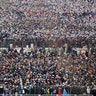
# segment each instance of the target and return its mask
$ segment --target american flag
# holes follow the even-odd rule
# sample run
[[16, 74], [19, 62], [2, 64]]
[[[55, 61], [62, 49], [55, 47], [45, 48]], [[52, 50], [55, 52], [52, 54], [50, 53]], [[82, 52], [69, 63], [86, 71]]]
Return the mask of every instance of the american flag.
[[92, 13], [94, 14], [91, 14], [93, 18], [96, 18], [96, 13]]

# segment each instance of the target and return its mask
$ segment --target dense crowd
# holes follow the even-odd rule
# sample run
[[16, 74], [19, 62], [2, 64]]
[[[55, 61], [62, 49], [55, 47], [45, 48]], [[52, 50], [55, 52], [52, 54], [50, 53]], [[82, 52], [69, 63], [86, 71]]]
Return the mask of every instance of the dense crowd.
[[[0, 47], [4, 46], [5, 45], [13, 43], [18, 46], [23, 47], [26, 45], [31, 45], [29, 44], [33, 43], [35, 47], [34, 49], [29, 49], [32, 51], [25, 54], [23, 48], [21, 48], [20, 52], [14, 49], [6, 51], [1, 51], [0, 54], [0, 80], [3, 81], [5, 90], [12, 94], [16, 93], [22, 93], [21, 89], [27, 88], [32, 89], [32, 87], [36, 86], [38, 87], [42, 86], [43, 90], [43, 93], [52, 93], [57, 94], [56, 89], [52, 90], [53, 86], [58, 87], [59, 85], [62, 86], [85, 86], [85, 87], [89, 86], [92, 88], [96, 86], [96, 31], [96, 1], [94, 0], [40, 0], [3, 0], [0, 4]], [[85, 45], [88, 49], [85, 53], [81, 53], [77, 54], [76, 51], [72, 50], [73, 47], [77, 48], [77, 47], [81, 48]], [[45, 47], [50, 47], [56, 49], [54, 48], [62, 47], [63, 51], [59, 55], [58, 52], [60, 51], [47, 51], [46, 52]], [[43, 47], [43, 49], [39, 49], [39, 47]], [[31, 94], [33, 92], [27, 91]], [[48, 88], [52, 91], [47, 90]]]
[[[43, 88], [43, 93], [50, 94], [50, 93], [51, 92], [46, 89], [53, 87], [52, 88], [56, 87], [55, 88], [60, 86], [61, 88], [65, 86], [81, 86], [85, 87], [90, 86], [90, 88], [92, 88], [96, 87], [96, 49], [94, 49], [93, 54], [91, 51], [90, 55], [88, 52], [84, 53], [79, 52], [81, 53], [76, 54], [76, 52], [72, 52], [72, 50], [70, 54], [68, 51], [66, 55], [63, 53], [59, 55], [57, 51], [57, 54], [54, 49], [54, 51], [47, 51], [43, 49], [37, 49], [39, 48], [33, 49], [31, 49], [31, 51], [25, 54], [23, 48], [21, 48], [20, 52], [16, 52], [18, 51], [12, 49], [7, 52], [8, 51], [3, 51], [1, 52], [0, 61], [1, 59], [0, 66], [0, 79], [3, 80], [5, 90], [6, 90], [12, 94], [16, 93], [14, 92], [22, 93], [21, 90], [22, 89], [27, 88], [29, 89], [35, 86], [36, 87]], [[58, 92], [56, 93], [56, 89], [54, 89], [51, 93], [58, 94]], [[30, 94], [34, 91], [28, 91]]]
[[27, 39], [34, 38], [46, 38], [48, 42], [48, 39], [58, 38], [59, 39], [64, 38], [75, 37], [75, 38], [79, 36], [80, 37], [85, 37], [88, 39], [89, 37], [96, 36], [96, 1], [94, 0], [82, 0], [82, 2], [79, 0], [38, 0], [31, 0], [29, 3], [29, 0], [8, 0], [4, 3], [2, 0], [3, 4], [1, 2], [0, 9], [0, 38], [1, 42], [3, 38], [5, 40], [8, 39], [24, 39], [29, 38]]

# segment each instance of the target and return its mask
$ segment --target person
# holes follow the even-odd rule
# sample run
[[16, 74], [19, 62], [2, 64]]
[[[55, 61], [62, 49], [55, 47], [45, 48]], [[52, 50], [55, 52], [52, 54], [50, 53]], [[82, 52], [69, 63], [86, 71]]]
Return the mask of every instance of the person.
[[89, 86], [87, 86], [87, 94], [89, 95], [91, 90]]

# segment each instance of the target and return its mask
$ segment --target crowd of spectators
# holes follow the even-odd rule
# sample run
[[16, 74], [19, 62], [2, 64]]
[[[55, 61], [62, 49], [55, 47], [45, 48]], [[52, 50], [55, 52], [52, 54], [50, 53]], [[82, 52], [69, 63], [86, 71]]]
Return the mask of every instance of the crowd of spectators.
[[[22, 48], [20, 52], [17, 52], [17, 50], [12, 50], [4, 51], [0, 52], [0, 80], [2, 80], [4, 84], [4, 89], [8, 91], [9, 93], [14, 94], [15, 92], [19, 93], [23, 93], [20, 91], [24, 89], [24, 88], [33, 89], [31, 88], [35, 86], [39, 87], [42, 86], [43, 93], [47, 94], [52, 93], [56, 94], [59, 93], [55, 90], [59, 85], [62, 86], [86, 86], [84, 87], [90, 86], [90, 88], [92, 88], [96, 86], [96, 48], [95, 50], [96, 44], [96, 1], [94, 0], [39, 0], [7, 0], [7, 5], [5, 1], [1, 4], [0, 5], [0, 47], [4, 42], [6, 46], [9, 40], [10, 42], [14, 41], [16, 43], [13, 45], [21, 45], [21, 47], [24, 47], [23, 44], [28, 45], [30, 45], [32, 42], [35, 46], [35, 48], [33, 49], [27, 54], [23, 52]], [[63, 51], [62, 54], [56, 54], [59, 52], [50, 52], [43, 49], [47, 47], [56, 47], [54, 48], [60, 47], [64, 48], [66, 46], [63, 44], [67, 44], [68, 46], [66, 53], [65, 55]], [[72, 47], [80, 47], [82, 48], [84, 46], [87, 45], [88, 51], [85, 52], [87, 53], [81, 54], [75, 54], [77, 53], [72, 51]], [[28, 91], [30, 95], [34, 91], [30, 90], [32, 91]], [[42, 47], [40, 46], [44, 47], [42, 50], [37, 47]], [[92, 52], [88, 53], [91, 48]], [[4, 5], [6, 6], [1, 6]], [[54, 90], [51, 89], [53, 88]]]
[[6, 0], [8, 1], [3, 1], [3, 5], [1, 2], [0, 9], [0, 43], [8, 41], [9, 39], [14, 40], [18, 40], [20, 41], [28, 39], [34, 39], [35, 42], [40, 42], [38, 41], [42, 38], [41, 42], [43, 41], [47, 42], [51, 40], [52, 41], [61, 41], [62, 39], [64, 40], [69, 37], [69, 41], [77, 41], [79, 37], [81, 42], [83, 37], [84, 39], [85, 40], [91, 38], [90, 43], [92, 40], [96, 40], [96, 1], [94, 0], [81, 0], [83, 1], [77, 0], [29, 0]]
[[[81, 52], [77, 54], [76, 52], [72, 52], [72, 50], [70, 54], [67, 50], [67, 54], [65, 55], [62, 51], [62, 54], [57, 54], [59, 53], [54, 51], [56, 50], [51, 51], [47, 51], [43, 49], [37, 49], [39, 48], [31, 49], [30, 49], [31, 51], [27, 53], [26, 54], [23, 49], [22, 47], [19, 53], [16, 49], [9, 49], [7, 53], [7, 51], [2, 51], [0, 55], [0, 81], [1, 79], [4, 85], [4, 89], [8, 92], [12, 94], [16, 94], [14, 93], [16, 92], [20, 94], [25, 87], [29, 93], [30, 94], [32, 94], [32, 88], [35, 87], [43, 88], [43, 93], [41, 94], [50, 94], [50, 91], [48, 91], [49, 89], [47, 88], [52, 88], [53, 91], [51, 93], [56, 94], [58, 94], [58, 91], [56, 91], [56, 88], [61, 88], [71, 86], [77, 86], [81, 88], [84, 87], [90, 86], [90, 88], [92, 88], [96, 87], [96, 49], [92, 50], [94, 51], [89, 54], [86, 50], [86, 53], [81, 53]], [[31, 87], [31, 91], [28, 91], [30, 89]], [[85, 92], [86, 94], [86, 91], [82, 91]], [[41, 92], [40, 89], [39, 92]], [[79, 91], [80, 93], [80, 88]], [[36, 90], [35, 91], [36, 93]]]

